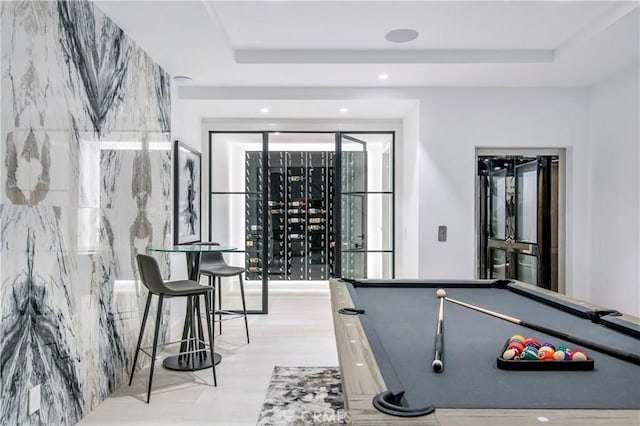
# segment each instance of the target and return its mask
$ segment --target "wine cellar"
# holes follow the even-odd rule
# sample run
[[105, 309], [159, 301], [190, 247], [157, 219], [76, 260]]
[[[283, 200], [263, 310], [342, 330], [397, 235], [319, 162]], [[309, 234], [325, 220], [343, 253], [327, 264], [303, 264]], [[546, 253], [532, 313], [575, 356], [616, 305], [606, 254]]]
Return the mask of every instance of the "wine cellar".
[[238, 131], [234, 132], [210, 132], [210, 158], [209, 241], [221, 242], [238, 249], [225, 255], [228, 263], [245, 268], [244, 278], [251, 312], [267, 312], [269, 289], [305, 288], [310, 290], [321, 288], [323, 282], [333, 277], [360, 278], [390, 278], [394, 276], [393, 234], [393, 156], [394, 132], [336, 132]]
[[[270, 280], [325, 280], [332, 276], [335, 252], [333, 213], [334, 207], [334, 152], [318, 151], [306, 152], [268, 151], [267, 202], [263, 201], [262, 151], [246, 151], [246, 197], [245, 220], [246, 242], [246, 280], [260, 280], [266, 272]], [[268, 257], [264, 262], [261, 257], [264, 244], [267, 244]], [[263, 211], [267, 209], [267, 220], [264, 224]]]

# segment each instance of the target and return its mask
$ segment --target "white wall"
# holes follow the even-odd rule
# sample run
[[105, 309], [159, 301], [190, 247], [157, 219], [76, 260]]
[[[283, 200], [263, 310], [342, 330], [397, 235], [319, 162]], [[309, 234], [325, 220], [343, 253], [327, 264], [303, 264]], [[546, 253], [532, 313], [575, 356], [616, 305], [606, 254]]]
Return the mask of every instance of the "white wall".
[[[587, 165], [585, 161], [588, 135], [588, 89], [522, 88], [455, 88], [427, 90], [420, 104], [420, 137], [422, 149], [420, 171], [420, 278], [473, 278], [475, 263], [475, 148], [568, 148], [567, 157], [578, 157], [579, 161], [568, 161], [572, 166], [567, 171], [567, 216], [571, 225], [567, 227], [567, 252], [572, 253], [567, 259], [567, 293], [571, 295], [574, 289], [571, 283], [582, 282], [584, 278], [582, 262], [588, 252], [580, 237], [586, 233], [588, 221], [584, 215], [587, 206], [586, 189]], [[440, 224], [448, 226], [448, 241], [437, 242], [437, 229]]]
[[[201, 217], [206, 218], [208, 214], [205, 184], [207, 182], [205, 174], [208, 174], [207, 162], [202, 147], [201, 129], [200, 118], [191, 114], [183, 108], [184, 103], [179, 100], [177, 83], [171, 82], [171, 137], [172, 141], [178, 140], [203, 154], [201, 168], [203, 174], [202, 181], [202, 205]], [[169, 300], [171, 312], [169, 329], [170, 333], [170, 340], [176, 340], [181, 338], [182, 328], [186, 311], [185, 301], [181, 298], [174, 298]], [[185, 254], [170, 254], [171, 276], [172, 280], [188, 279]], [[208, 221], [202, 220], [202, 238], [206, 240]], [[173, 169], [172, 172], [171, 170], [173, 183]]]
[[419, 276], [420, 259], [419, 254], [420, 218], [419, 214], [420, 186], [420, 157], [421, 147], [419, 133], [419, 106], [417, 105], [403, 118], [403, 125], [402, 134], [396, 146], [396, 183], [395, 187], [396, 203], [396, 247], [395, 251], [396, 273], [396, 278], [414, 278]]
[[[317, 88], [271, 88], [263, 93], [264, 98], [295, 101], [315, 99], [369, 99], [397, 101], [401, 99], [417, 99], [417, 105], [403, 119], [402, 140], [396, 147], [397, 276], [428, 278], [472, 278], [475, 270], [475, 148], [566, 148], [566, 217], [564, 238], [566, 245], [565, 283], [568, 295], [609, 306], [638, 315], [638, 220], [638, 118], [637, 84], [638, 66], [595, 87], [592, 94], [590, 88], [395, 88], [391, 89]], [[448, 226], [448, 242], [437, 242], [437, 228], [440, 224]], [[618, 197], [609, 189], [627, 184], [626, 198]], [[243, 89], [229, 90], [225, 96], [248, 96]], [[592, 174], [596, 159], [608, 165]], [[600, 286], [601, 281], [619, 283], [607, 288]], [[606, 265], [615, 265], [615, 279], [611, 279], [612, 269]], [[604, 232], [605, 227], [613, 227], [614, 234]], [[597, 260], [605, 252], [607, 263]], [[610, 210], [604, 206], [620, 206]]]
[[639, 119], [640, 115], [639, 84], [640, 68], [636, 65], [592, 87], [590, 94], [589, 159], [590, 170], [589, 181], [590, 192], [589, 207], [590, 214], [589, 229], [591, 237], [589, 257], [585, 258], [589, 272], [588, 287], [591, 299], [604, 306], [616, 308], [624, 312], [640, 317], [640, 174], [639, 170], [640, 150], [640, 138]]

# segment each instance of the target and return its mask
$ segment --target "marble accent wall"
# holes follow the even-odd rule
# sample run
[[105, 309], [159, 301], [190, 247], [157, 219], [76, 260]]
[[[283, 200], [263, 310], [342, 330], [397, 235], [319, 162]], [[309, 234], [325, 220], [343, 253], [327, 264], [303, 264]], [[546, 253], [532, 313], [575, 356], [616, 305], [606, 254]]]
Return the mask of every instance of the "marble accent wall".
[[[125, 381], [130, 369], [146, 293], [136, 278], [135, 255], [154, 245], [171, 244], [171, 196], [170, 103], [168, 75], [89, 1], [1, 1], [1, 118], [0, 141], [0, 424], [73, 425]], [[37, 385], [41, 386], [41, 411], [28, 415], [28, 390]], [[169, 258], [161, 257], [163, 273], [169, 274]]]

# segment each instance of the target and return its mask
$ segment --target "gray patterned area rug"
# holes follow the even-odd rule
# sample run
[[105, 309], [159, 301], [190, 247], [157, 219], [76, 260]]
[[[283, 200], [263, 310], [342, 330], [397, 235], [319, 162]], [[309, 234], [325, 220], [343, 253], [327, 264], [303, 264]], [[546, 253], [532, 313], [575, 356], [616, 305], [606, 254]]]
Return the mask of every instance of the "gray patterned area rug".
[[342, 396], [339, 367], [284, 367], [276, 366], [273, 373], [258, 422], [258, 426], [269, 425], [337, 425], [346, 423], [347, 417]]

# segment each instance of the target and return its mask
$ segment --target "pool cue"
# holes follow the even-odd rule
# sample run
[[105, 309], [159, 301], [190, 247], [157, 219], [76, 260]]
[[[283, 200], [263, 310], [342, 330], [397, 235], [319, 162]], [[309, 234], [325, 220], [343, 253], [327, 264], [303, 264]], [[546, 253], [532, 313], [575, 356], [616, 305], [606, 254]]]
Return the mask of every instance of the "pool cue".
[[437, 324], [435, 340], [435, 348], [434, 359], [432, 363], [432, 367], [433, 371], [438, 373], [443, 371], [443, 363], [442, 359], [443, 355], [443, 319], [444, 299], [446, 294], [443, 289], [438, 289], [437, 294], [438, 298], [440, 299], [438, 319]]
[[622, 351], [617, 349], [602, 345], [598, 343], [587, 340], [559, 331], [521, 320], [517, 318], [506, 315], [457, 300], [445, 297], [446, 300], [455, 304], [478, 311], [515, 324], [519, 325], [577, 344], [634, 364], [640, 365], [640, 356], [636, 354]]

